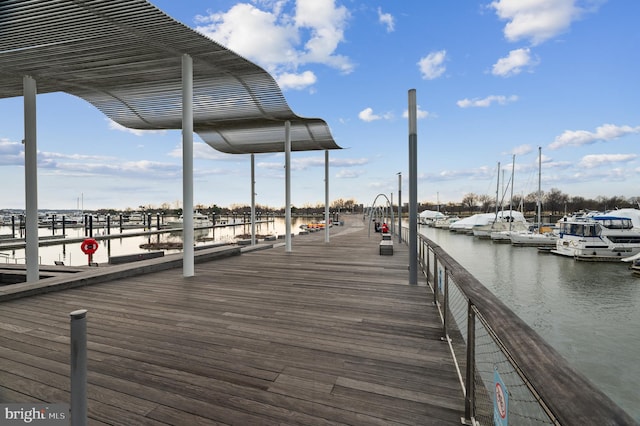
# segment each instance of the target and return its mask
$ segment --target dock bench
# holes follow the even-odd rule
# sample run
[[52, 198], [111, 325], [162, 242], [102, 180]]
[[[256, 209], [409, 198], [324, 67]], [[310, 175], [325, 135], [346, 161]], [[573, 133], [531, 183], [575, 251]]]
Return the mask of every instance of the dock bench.
[[393, 255], [393, 242], [394, 241], [385, 239], [380, 241], [379, 248], [379, 254], [382, 255]]

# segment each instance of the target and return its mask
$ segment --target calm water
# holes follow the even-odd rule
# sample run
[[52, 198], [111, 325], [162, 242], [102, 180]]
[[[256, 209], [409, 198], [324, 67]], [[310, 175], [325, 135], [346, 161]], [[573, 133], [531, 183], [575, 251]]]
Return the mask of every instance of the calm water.
[[586, 376], [633, 417], [640, 422], [640, 393], [638, 389], [640, 378], [640, 278], [634, 277], [625, 264], [577, 262], [570, 258], [540, 253], [535, 248], [514, 247], [434, 228], [420, 227], [420, 231], [443, 248], [562, 354], [575, 368]]
[[[130, 254], [157, 250], [142, 250], [139, 246], [144, 243], [167, 242], [181, 242], [181, 232], [148, 236], [126, 237], [99, 241], [99, 248], [93, 256], [93, 261], [102, 264], [107, 264], [110, 256]], [[40, 264], [53, 265], [55, 261], [63, 261], [65, 265], [74, 266], [86, 265], [88, 261], [87, 256], [80, 250], [80, 243], [69, 243], [69, 244], [39, 247]], [[196, 245], [207, 245], [214, 241], [232, 242], [238, 235], [251, 233], [251, 225], [238, 225], [240, 226], [217, 227], [213, 230], [209, 229], [195, 231]], [[256, 235], [284, 235], [286, 230], [283, 218], [276, 218], [274, 221], [256, 224]], [[25, 249], [0, 249], [0, 262], [25, 264]], [[68, 238], [81, 238], [85, 236], [84, 228], [66, 228], [65, 232]], [[310, 222], [312, 219], [292, 218], [292, 233], [297, 234], [300, 230], [298, 225]], [[39, 232], [40, 237], [52, 235], [52, 230], [40, 227]], [[11, 226], [0, 226], [0, 235], [11, 234]], [[94, 227], [93, 233], [94, 237], [108, 232], [104, 228]], [[120, 230], [112, 225], [111, 234], [117, 234]], [[127, 232], [142, 231], [142, 226], [138, 229], [124, 230], [125, 236]], [[166, 255], [181, 250], [165, 250]], [[62, 230], [56, 229], [56, 235], [60, 235]], [[16, 236], [20, 237], [19, 233], [16, 229]]]

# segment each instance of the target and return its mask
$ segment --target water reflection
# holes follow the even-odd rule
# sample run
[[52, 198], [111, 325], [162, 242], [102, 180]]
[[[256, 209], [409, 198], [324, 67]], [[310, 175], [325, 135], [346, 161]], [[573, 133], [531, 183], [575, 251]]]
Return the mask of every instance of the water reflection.
[[[181, 231], [132, 237], [125, 235], [107, 240], [99, 240], [99, 247], [93, 256], [93, 262], [106, 265], [110, 256], [123, 255], [158, 250], [157, 246], [165, 244], [169, 246], [173, 243], [177, 248], [164, 249], [166, 254], [181, 252], [182, 235]], [[57, 261], [72, 266], [87, 265], [88, 257], [80, 249], [80, 243], [67, 243], [50, 246], [39, 246], [40, 264], [52, 265]], [[194, 238], [196, 245], [206, 245], [215, 242], [234, 242], [238, 237], [251, 235], [251, 225], [247, 223], [234, 226], [219, 227], [194, 230]], [[283, 218], [276, 218], [272, 221], [256, 223], [256, 234], [260, 236], [269, 235], [281, 235], [285, 233], [285, 224]], [[25, 249], [0, 249], [0, 262], [25, 264]], [[119, 233], [119, 227], [112, 225], [108, 231], [106, 227], [94, 227], [93, 236], [108, 235], [114, 235]], [[83, 227], [70, 228], [66, 226], [65, 235], [69, 238], [83, 238], [87, 235]], [[39, 227], [38, 233], [40, 237], [56, 235], [60, 236], [63, 232], [59, 227], [54, 230]], [[310, 218], [292, 218], [292, 231], [295, 235], [299, 230], [299, 225], [308, 222]], [[10, 235], [12, 231], [11, 226], [0, 226], [0, 235]], [[123, 233], [141, 231], [141, 227], [137, 229], [125, 229]], [[21, 237], [17, 231], [15, 237]], [[145, 244], [149, 248], [140, 248]]]

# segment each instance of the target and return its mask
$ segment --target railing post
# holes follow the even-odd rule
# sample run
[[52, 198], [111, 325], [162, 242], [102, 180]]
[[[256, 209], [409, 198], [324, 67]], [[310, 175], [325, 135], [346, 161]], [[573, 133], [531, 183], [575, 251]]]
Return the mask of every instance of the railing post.
[[86, 326], [86, 315], [87, 311], [83, 309], [71, 312], [70, 314], [71, 320], [71, 375], [71, 426], [85, 426], [87, 423], [87, 349]]
[[438, 266], [437, 256], [435, 252], [434, 251], [433, 280], [433, 288], [434, 300], [433, 298], [434, 305], [438, 305], [438, 276], [437, 272]]
[[424, 266], [424, 270], [426, 274], [427, 285], [429, 282], [429, 278], [430, 258], [430, 249], [428, 245], [427, 244], [426, 253], [426, 261]]
[[468, 304], [467, 323], [466, 379], [465, 384], [465, 413], [464, 424], [474, 424], [476, 404], [475, 403], [475, 315], [472, 302], [469, 300]]
[[448, 307], [449, 297], [448, 270], [446, 266], [444, 268], [444, 287], [443, 310], [443, 330], [445, 339], [448, 339]]

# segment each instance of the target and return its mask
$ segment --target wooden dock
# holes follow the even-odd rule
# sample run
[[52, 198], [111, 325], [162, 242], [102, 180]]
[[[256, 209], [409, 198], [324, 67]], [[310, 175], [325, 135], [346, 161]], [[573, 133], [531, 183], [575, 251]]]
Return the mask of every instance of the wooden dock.
[[69, 402], [69, 312], [87, 308], [89, 425], [127, 425], [279, 425], [288, 424], [311, 425], [459, 425], [464, 412], [464, 399], [447, 342], [442, 341], [440, 320], [425, 282], [409, 287], [407, 246], [396, 242], [393, 256], [379, 256], [380, 233], [368, 232], [361, 216], [348, 217], [344, 226], [332, 227], [330, 243], [325, 243], [323, 231], [293, 238], [293, 253], [286, 253], [283, 244], [264, 250], [248, 250], [241, 255], [197, 264], [195, 277], [183, 278], [180, 268], [0, 302], [0, 402]]

